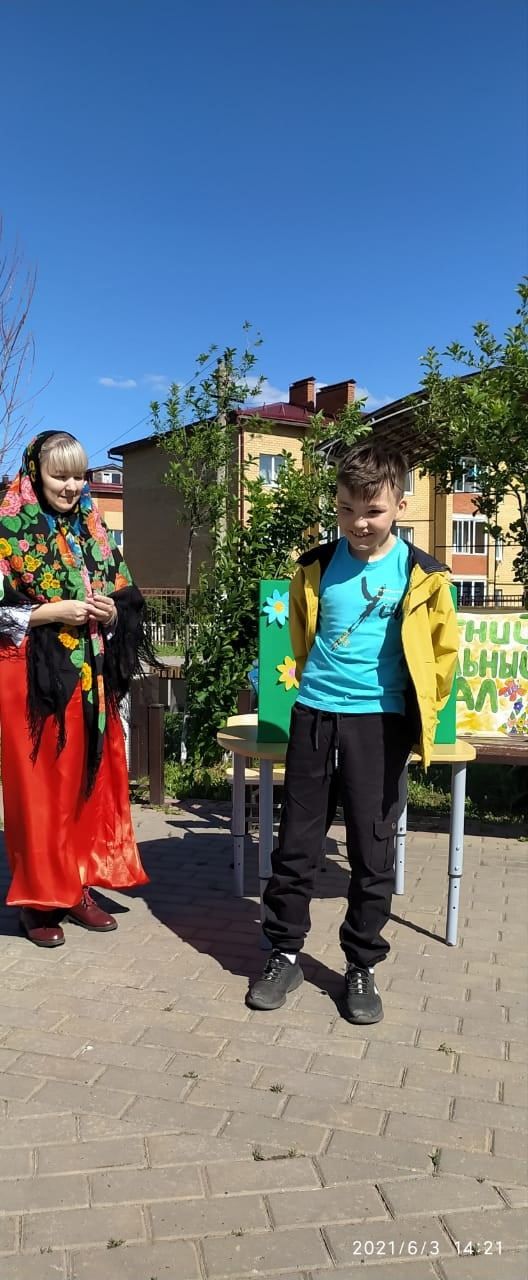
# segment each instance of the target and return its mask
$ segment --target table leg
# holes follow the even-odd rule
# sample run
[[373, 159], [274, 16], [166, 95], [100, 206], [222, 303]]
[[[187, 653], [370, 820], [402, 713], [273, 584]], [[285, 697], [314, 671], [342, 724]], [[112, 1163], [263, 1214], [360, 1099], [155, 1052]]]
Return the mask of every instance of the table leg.
[[450, 822], [448, 871], [449, 879], [448, 902], [446, 926], [446, 942], [453, 947], [457, 942], [460, 885], [463, 869], [463, 855], [465, 808], [466, 776], [467, 767], [464, 761], [452, 765], [452, 784], [451, 788], [452, 804]]
[[233, 770], [232, 793], [232, 826], [234, 869], [234, 895], [241, 898], [244, 893], [244, 865], [245, 841], [245, 756], [232, 754]]
[[[263, 895], [272, 870], [271, 857], [273, 845], [273, 761], [260, 758], [259, 775], [259, 880], [261, 911], [261, 921], [264, 921], [264, 912]], [[262, 949], [269, 949], [271, 945], [263, 934], [262, 941]]]
[[404, 895], [405, 871], [405, 846], [407, 826], [407, 800], [408, 778], [408, 768], [406, 764], [399, 780], [398, 807], [398, 816], [397, 831], [395, 843], [395, 872], [394, 895]]

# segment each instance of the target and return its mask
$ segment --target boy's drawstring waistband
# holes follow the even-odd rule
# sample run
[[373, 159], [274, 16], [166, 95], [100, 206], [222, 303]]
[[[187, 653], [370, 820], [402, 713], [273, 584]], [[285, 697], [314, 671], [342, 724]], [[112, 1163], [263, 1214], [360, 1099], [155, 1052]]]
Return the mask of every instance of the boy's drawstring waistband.
[[[339, 761], [340, 736], [340, 713], [334, 713], [328, 712], [327, 715], [331, 716], [333, 723], [333, 741], [332, 745], [334, 766], [337, 769]], [[322, 713], [321, 709], [315, 709], [312, 725], [312, 737], [313, 747], [316, 752], [319, 748], [319, 735]]]
[[334, 766], [337, 770], [339, 762], [340, 732], [340, 713], [334, 713], [335, 715], [334, 751]]
[[321, 711], [316, 709], [312, 725], [312, 738], [314, 750], [318, 751], [319, 745], [319, 731], [321, 719]]

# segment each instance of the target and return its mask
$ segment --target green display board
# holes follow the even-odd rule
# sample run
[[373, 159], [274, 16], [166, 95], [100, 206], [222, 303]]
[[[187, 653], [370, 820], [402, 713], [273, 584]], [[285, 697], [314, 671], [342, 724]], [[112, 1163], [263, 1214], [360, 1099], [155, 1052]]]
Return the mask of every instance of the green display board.
[[261, 580], [259, 600], [258, 703], [258, 719], [257, 740], [263, 742], [277, 742], [287, 741], [289, 734], [291, 710], [294, 704], [298, 689], [289, 628], [289, 579]]
[[[289, 579], [261, 580], [259, 597], [258, 702], [258, 719], [257, 740], [263, 742], [277, 742], [288, 741], [291, 712], [298, 690], [289, 626]], [[440, 714], [435, 739], [438, 744], [450, 744], [456, 741], [456, 680], [449, 699]], [[450, 585], [453, 601], [456, 606], [456, 589]]]
[[[457, 693], [457, 681], [455, 676], [455, 678], [449, 699], [445, 706], [439, 714], [435, 738], [435, 743], [446, 745], [453, 744], [456, 740]], [[450, 590], [454, 605], [456, 610], [457, 602], [457, 597], [456, 588], [450, 583]]]

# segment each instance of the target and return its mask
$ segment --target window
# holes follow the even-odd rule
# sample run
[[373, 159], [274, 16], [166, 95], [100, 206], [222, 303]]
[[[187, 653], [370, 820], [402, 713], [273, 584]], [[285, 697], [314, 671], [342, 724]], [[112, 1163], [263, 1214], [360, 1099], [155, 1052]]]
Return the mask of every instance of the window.
[[484, 555], [487, 550], [487, 535], [484, 521], [474, 517], [468, 516], [453, 519], [453, 552], [460, 554], [467, 554]]
[[485, 579], [477, 579], [475, 580], [466, 580], [454, 581], [457, 593], [457, 605], [461, 608], [483, 604], [486, 596], [486, 588], [487, 584]]
[[284, 458], [282, 455], [260, 454], [259, 461], [259, 476], [267, 485], [273, 485], [277, 483], [278, 474], [284, 462]]
[[404, 494], [407, 495], [412, 495], [414, 492], [414, 471], [411, 470], [407, 472], [405, 483]]
[[111, 532], [118, 548], [122, 551], [123, 545], [123, 530], [119, 529], [112, 529]]
[[461, 459], [462, 475], [454, 482], [454, 492], [473, 493], [480, 491], [479, 470], [475, 459], [467, 458]]
[[414, 527], [410, 526], [396, 525], [394, 527], [394, 531], [399, 538], [407, 542], [414, 542]]
[[340, 529], [336, 526], [331, 526], [331, 527], [321, 532], [321, 543], [328, 543], [338, 539], [340, 535]]

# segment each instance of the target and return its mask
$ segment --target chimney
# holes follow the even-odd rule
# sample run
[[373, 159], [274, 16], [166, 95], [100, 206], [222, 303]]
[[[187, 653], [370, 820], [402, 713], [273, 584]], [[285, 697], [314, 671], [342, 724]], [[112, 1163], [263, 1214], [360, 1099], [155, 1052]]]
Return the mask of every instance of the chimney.
[[349, 379], [335, 384], [329, 384], [320, 389], [317, 393], [316, 404], [316, 409], [330, 416], [335, 416], [344, 408], [355, 401], [356, 380]]
[[290, 385], [289, 392], [289, 403], [313, 412], [315, 408], [316, 388], [316, 379], [313, 377], [303, 379], [299, 380]]

